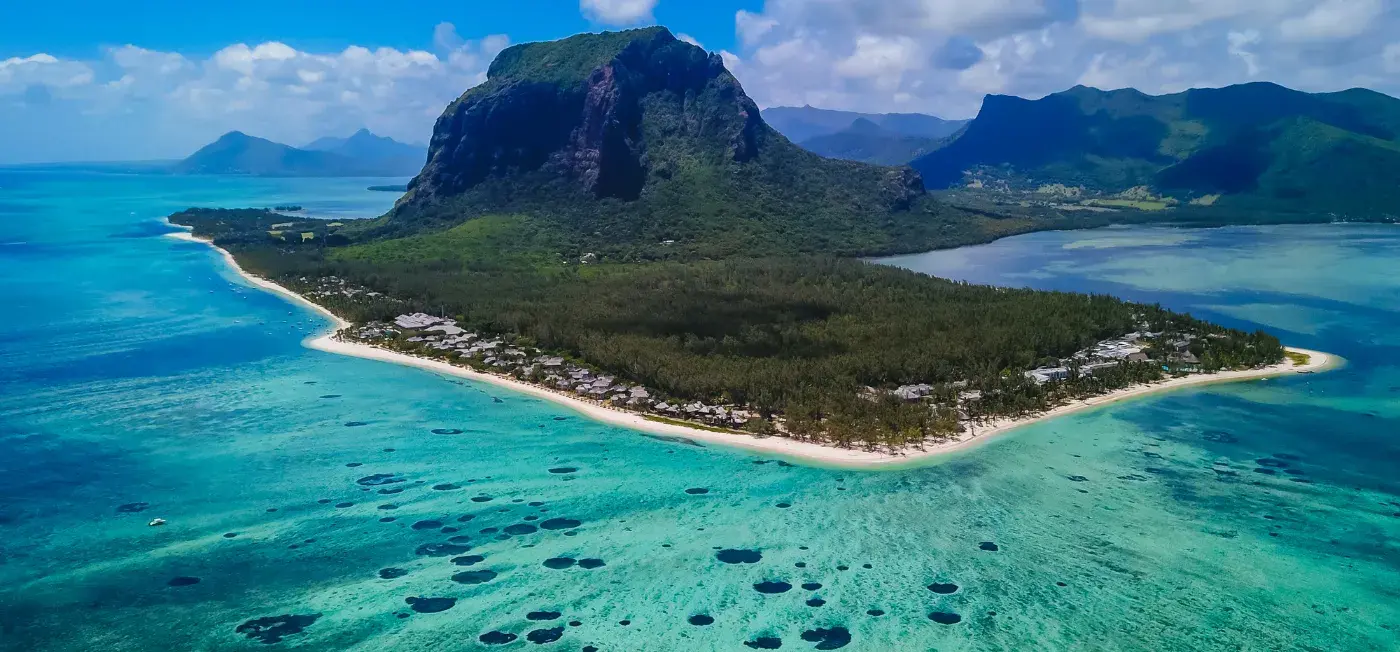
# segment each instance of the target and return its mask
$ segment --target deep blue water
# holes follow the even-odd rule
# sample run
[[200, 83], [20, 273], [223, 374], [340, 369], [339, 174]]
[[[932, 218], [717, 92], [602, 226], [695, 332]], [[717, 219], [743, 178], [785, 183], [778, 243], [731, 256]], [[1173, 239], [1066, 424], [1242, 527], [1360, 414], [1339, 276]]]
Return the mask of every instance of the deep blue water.
[[809, 468], [709, 446], [660, 441], [600, 424], [534, 399], [417, 370], [307, 350], [299, 343], [326, 326], [321, 318], [240, 282], [208, 248], [163, 237], [159, 217], [187, 206], [265, 206], [294, 202], [326, 216], [376, 216], [396, 198], [364, 187], [403, 180], [271, 180], [0, 170], [0, 642], [0, 650], [490, 649], [514, 635], [511, 649], [748, 650], [743, 643], [778, 638], [786, 650], [844, 645], [849, 650], [1394, 650], [1400, 642], [1400, 487], [1395, 474], [1400, 417], [1400, 282], [1395, 231], [1378, 226], [1179, 231], [1142, 228], [1030, 235], [980, 247], [899, 259], [906, 266], [979, 282], [1106, 292], [1167, 305], [1239, 326], [1270, 328], [1291, 344], [1341, 353], [1350, 364], [1328, 374], [1185, 391], [1045, 422], [921, 468], [871, 473]]

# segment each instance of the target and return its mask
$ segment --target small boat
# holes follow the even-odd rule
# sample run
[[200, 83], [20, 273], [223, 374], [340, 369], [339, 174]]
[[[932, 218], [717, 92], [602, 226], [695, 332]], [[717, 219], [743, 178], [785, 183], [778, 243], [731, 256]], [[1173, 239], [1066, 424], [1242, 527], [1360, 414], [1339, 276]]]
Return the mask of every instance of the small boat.
[[151, 527], [156, 527], [166, 525], [166, 520], [159, 518], [153, 518], [147, 525]]

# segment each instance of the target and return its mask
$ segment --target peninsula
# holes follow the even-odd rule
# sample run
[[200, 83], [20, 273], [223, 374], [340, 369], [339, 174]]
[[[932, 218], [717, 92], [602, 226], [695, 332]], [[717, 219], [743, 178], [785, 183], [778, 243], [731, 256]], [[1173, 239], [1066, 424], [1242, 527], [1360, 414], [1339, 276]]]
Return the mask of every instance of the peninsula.
[[485, 81], [448, 106], [437, 124], [425, 165], [391, 212], [377, 219], [328, 222], [256, 210], [193, 209], [170, 216], [272, 288], [306, 299], [340, 319], [337, 333], [311, 342], [320, 349], [409, 364], [504, 385], [573, 406], [603, 420], [668, 436], [713, 441], [837, 464], [881, 464], [946, 451], [1035, 419], [1167, 387], [1320, 370], [1329, 357], [1305, 352], [1290, 357], [1273, 335], [1235, 331], [1161, 308], [1104, 296], [973, 286], [863, 262], [856, 258], [953, 246], [1062, 224], [958, 210], [928, 195], [914, 170], [827, 159], [800, 149], [768, 126], [721, 60], [658, 27], [513, 46], [499, 54]]

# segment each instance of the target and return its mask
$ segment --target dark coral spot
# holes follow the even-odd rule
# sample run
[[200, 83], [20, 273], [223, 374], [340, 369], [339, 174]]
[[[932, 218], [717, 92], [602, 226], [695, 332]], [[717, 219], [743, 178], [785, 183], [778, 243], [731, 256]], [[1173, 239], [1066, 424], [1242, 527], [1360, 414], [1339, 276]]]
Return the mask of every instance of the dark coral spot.
[[349, 421], [344, 423], [344, 427], [358, 427], [363, 426], [368, 424], [366, 422], [358, 421]]
[[381, 579], [394, 579], [402, 577], [408, 574], [408, 571], [404, 569], [393, 567], [379, 569], [378, 574]]
[[334, 506], [337, 508], [346, 508], [354, 506], [355, 503], [347, 501], [345, 502], [338, 503]]
[[526, 634], [526, 638], [531, 642], [537, 644], [544, 644], [553, 642], [559, 640], [562, 636], [564, 632], [564, 627], [559, 627], [535, 629]]
[[457, 517], [457, 521], [463, 523], [473, 520], [475, 516], [471, 514], [468, 514]]
[[547, 471], [552, 474], [571, 474], [577, 472], [578, 469], [575, 467], [554, 467], [556, 468], [551, 468]]
[[175, 587], [191, 586], [200, 583], [201, 579], [197, 577], [185, 576], [178, 576], [170, 579], [167, 583], [168, 586]]
[[815, 582], [802, 583], [801, 587], [805, 590], [810, 591], [814, 591], [818, 590], [822, 588], [822, 584]]
[[392, 495], [404, 492], [404, 488], [383, 488], [376, 491], [380, 495]]
[[540, 523], [540, 527], [546, 530], [559, 530], [575, 528], [581, 526], [581, 521], [569, 518], [551, 518]]
[[465, 571], [454, 574], [451, 578], [454, 582], [471, 585], [485, 583], [494, 579], [498, 576], [497, 572], [487, 569], [472, 571]]
[[867, 615], [874, 617], [879, 617], [884, 615], [886, 613], [882, 610], [877, 608], [873, 608], [866, 611]]
[[806, 601], [807, 606], [812, 607], [820, 607], [826, 604], [826, 601], [818, 597], [813, 597]]
[[465, 553], [471, 549], [470, 546], [458, 544], [444, 543], [429, 543], [418, 546], [415, 551], [416, 555], [434, 557], [448, 557]]
[[850, 632], [844, 627], [820, 628], [804, 631], [800, 637], [805, 641], [817, 643], [814, 649], [821, 650], [830, 650], [842, 648], [851, 642]]
[[753, 585], [755, 590], [761, 593], [768, 594], [775, 594], [784, 593], [790, 590], [792, 587], [788, 582], [777, 580], [758, 582]]
[[1267, 458], [1259, 458], [1255, 460], [1259, 466], [1277, 468], [1283, 468], [1289, 466], [1288, 462], [1279, 459]]
[[727, 564], [751, 564], [759, 562], [762, 558], [761, 552], [757, 550], [735, 549], [724, 549], [716, 553], [716, 557], [720, 561]]
[[528, 620], [535, 621], [546, 621], [558, 619], [561, 615], [561, 612], [555, 611], [534, 611], [528, 613], [526, 617]]
[[236, 628], [236, 633], [244, 634], [248, 638], [266, 644], [274, 644], [279, 643], [286, 637], [300, 633], [320, 618], [321, 613], [302, 615], [284, 615], [258, 618], [247, 621]]
[[421, 520], [414, 523], [411, 527], [414, 530], [436, 529], [442, 527], [442, 522], [435, 520]]
[[1263, 467], [1253, 469], [1253, 472], [1261, 474], [1270, 475], [1276, 475], [1277, 471], [1272, 468], [1261, 468]]
[[948, 612], [933, 612], [928, 615], [929, 619], [939, 624], [950, 625], [958, 623], [963, 619], [959, 614]]
[[472, 502], [482, 503], [491, 501], [493, 498], [485, 495], [481, 495], [470, 498]]
[[693, 487], [685, 490], [685, 493], [692, 495], [703, 495], [709, 493], [709, 489], [700, 487]]
[[981, 542], [979, 545], [979, 549], [985, 551], [998, 551], [999, 547], [996, 543], [992, 542]]
[[239, 535], [238, 534], [234, 532], [230, 532], [228, 533], [222, 534], [223, 538], [230, 539], [235, 538]]
[[518, 638], [515, 634], [497, 631], [492, 630], [479, 636], [478, 639], [481, 643], [488, 645], [501, 645], [510, 643], [514, 641]]
[[594, 558], [585, 558], [578, 561], [578, 567], [585, 569], [596, 569], [605, 566], [605, 562], [603, 560]]
[[1067, 476], [1070, 481], [1077, 482], [1087, 482], [1088, 478], [1084, 476], [1080, 475], [1071, 475]]
[[348, 468], [354, 468], [358, 467], [363, 466], [363, 463], [357, 462], [351, 462], [344, 465]]
[[955, 583], [934, 583], [927, 586], [928, 590], [941, 595], [947, 595], [957, 592], [959, 588]]
[[379, 510], [383, 510], [388, 511], [395, 510], [399, 507], [394, 504], [382, 504], [376, 507]]
[[450, 483], [445, 483], [441, 484], [433, 485], [432, 489], [438, 491], [449, 491], [453, 490], [460, 489], [460, 486]]
[[791, 503], [782, 502], [784, 503], [778, 503], [774, 506], [781, 509], [786, 509], [791, 507]]
[[777, 637], [765, 636], [761, 636], [749, 641], [744, 642], [744, 646], [754, 649], [774, 650], [781, 648], [781, 639]]
[[524, 523], [518, 523], [507, 526], [503, 529], [504, 533], [512, 535], [523, 535], [535, 533], [538, 529], [536, 526]]
[[440, 435], [455, 435], [462, 434], [463, 430], [459, 429], [451, 428], [438, 428], [431, 431], [433, 434]]
[[465, 556], [454, 557], [451, 561], [454, 565], [461, 566], [472, 566], [485, 560], [484, 556], [478, 555], [467, 555]]
[[697, 626], [707, 626], [714, 623], [714, 618], [706, 614], [697, 614], [689, 617], [688, 620], [689, 624]]
[[325, 399], [332, 399], [339, 398], [343, 395], [335, 394], [329, 394], [325, 395], [322, 395], [318, 398]]
[[499, 529], [494, 527], [489, 527], [483, 528], [478, 533], [486, 535], [493, 534], [499, 531]]
[[379, 518], [379, 522], [384, 523], [390, 523], [396, 521], [397, 519], [396, 517], [389, 516], [385, 517]]
[[359, 478], [356, 483], [363, 486], [378, 486], [406, 482], [406, 479], [396, 474], [379, 473]]
[[452, 543], [467, 543], [472, 539], [466, 535], [457, 535], [455, 536], [451, 537], [447, 540]]
[[543, 563], [544, 566], [551, 569], [560, 570], [569, 568], [575, 565], [576, 561], [574, 558], [568, 557], [556, 557], [547, 559]]
[[120, 505], [115, 509], [119, 513], [137, 513], [145, 510], [149, 507], [149, 503], [143, 502], [134, 502]]

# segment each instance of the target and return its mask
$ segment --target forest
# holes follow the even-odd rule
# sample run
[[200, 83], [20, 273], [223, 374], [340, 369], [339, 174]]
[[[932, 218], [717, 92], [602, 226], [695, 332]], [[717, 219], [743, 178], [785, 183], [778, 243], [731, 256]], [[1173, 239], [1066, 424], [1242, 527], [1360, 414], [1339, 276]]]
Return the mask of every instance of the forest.
[[[958, 391], [980, 390], [981, 400], [960, 406], [968, 419], [1014, 416], [1047, 409], [1061, 401], [1160, 378], [1162, 361], [1135, 363], [1039, 386], [1023, 373], [1038, 366], [1051, 366], [1100, 341], [1134, 331], [1192, 335], [1192, 350], [1207, 370], [1278, 362], [1284, 353], [1278, 340], [1267, 334], [1234, 332], [1157, 306], [1130, 303], [1109, 296], [999, 288], [958, 283], [851, 259], [814, 255], [625, 263], [581, 264], [558, 233], [530, 218], [497, 216], [473, 219], [446, 231], [401, 238], [352, 242], [321, 221], [275, 223], [289, 218], [252, 211], [193, 210], [171, 217], [231, 251], [246, 268], [299, 289], [331, 275], [395, 298], [394, 302], [338, 297], [323, 301], [330, 309], [355, 322], [390, 319], [399, 313], [417, 311], [456, 318], [462, 327], [506, 336], [518, 344], [561, 354], [683, 400], [703, 400], [748, 406], [766, 417], [754, 427], [766, 432], [774, 416], [781, 415], [789, 434], [845, 445], [897, 446], [949, 436], [958, 426]], [[945, 398], [911, 404], [867, 391], [928, 383]], [[273, 224], [289, 232], [314, 234], [310, 239], [269, 236]]]

